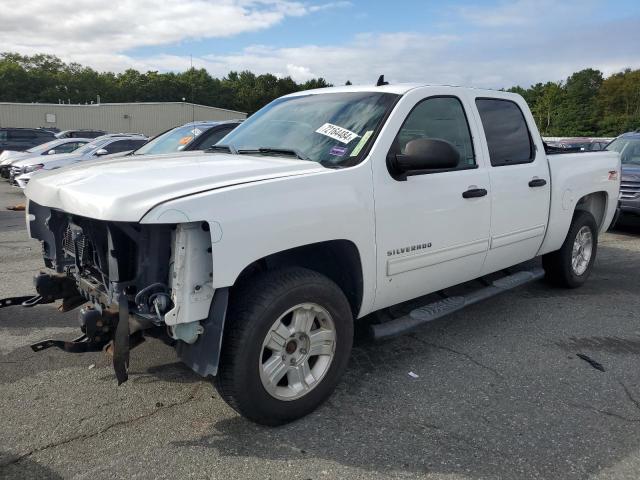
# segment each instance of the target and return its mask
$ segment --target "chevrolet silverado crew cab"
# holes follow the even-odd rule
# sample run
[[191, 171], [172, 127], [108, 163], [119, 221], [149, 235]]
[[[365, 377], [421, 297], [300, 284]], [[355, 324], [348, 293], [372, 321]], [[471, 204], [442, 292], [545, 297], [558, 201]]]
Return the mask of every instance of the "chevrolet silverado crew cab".
[[[617, 152], [548, 155], [530, 112], [521, 96], [503, 92], [444, 86], [390, 85], [379, 82], [378, 86], [329, 88], [291, 94], [269, 103], [205, 153], [134, 157], [76, 165], [35, 176], [26, 189], [29, 235], [41, 241], [45, 264], [53, 272], [35, 277], [38, 295], [24, 305], [62, 300], [61, 310], [79, 307], [83, 336], [73, 341], [48, 340], [31, 346], [36, 351], [53, 345], [72, 352], [105, 349], [111, 353], [118, 383], [126, 381], [130, 350], [147, 335], [165, 333], [165, 341], [174, 345], [181, 360], [202, 376], [212, 376], [220, 395], [239, 413], [256, 422], [275, 426], [308, 414], [330, 396], [348, 363], [356, 320], [367, 322], [374, 337], [383, 338], [403, 333], [472, 303], [544, 275], [552, 282], [567, 287], [581, 286], [593, 268], [599, 234], [607, 229], [617, 210], [621, 163]], [[451, 288], [480, 278], [478, 290], [453, 295]], [[439, 291], [440, 297], [408, 310], [397, 307]], [[512, 268], [539, 255], [545, 270]]]

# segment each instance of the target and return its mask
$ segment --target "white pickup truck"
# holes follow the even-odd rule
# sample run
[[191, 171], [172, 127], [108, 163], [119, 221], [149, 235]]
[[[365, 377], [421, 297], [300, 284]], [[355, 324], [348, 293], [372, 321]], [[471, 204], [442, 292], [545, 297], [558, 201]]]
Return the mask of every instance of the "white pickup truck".
[[[83, 336], [71, 342], [49, 340], [33, 345], [34, 351], [54, 346], [70, 351], [110, 350], [119, 383], [126, 380], [130, 349], [152, 332], [165, 331], [183, 361], [202, 376], [212, 376], [220, 395], [239, 413], [256, 422], [275, 426], [308, 414], [330, 395], [347, 365], [356, 320], [367, 322], [376, 339], [400, 334], [477, 301], [543, 276], [557, 285], [576, 288], [588, 278], [596, 255], [598, 235], [607, 229], [616, 213], [621, 165], [616, 152], [548, 155], [527, 105], [520, 96], [503, 92], [444, 86], [386, 85], [330, 88], [285, 95], [258, 111], [208, 152], [87, 163], [39, 175], [27, 186], [29, 235], [42, 241], [45, 265], [56, 272], [36, 277], [37, 296], [26, 305], [62, 300], [63, 311], [79, 305]], [[436, 292], [441, 296], [402, 314], [399, 304]], [[456, 295], [451, 287], [480, 278], [479, 288]], [[541, 255], [544, 270], [513, 267]]]

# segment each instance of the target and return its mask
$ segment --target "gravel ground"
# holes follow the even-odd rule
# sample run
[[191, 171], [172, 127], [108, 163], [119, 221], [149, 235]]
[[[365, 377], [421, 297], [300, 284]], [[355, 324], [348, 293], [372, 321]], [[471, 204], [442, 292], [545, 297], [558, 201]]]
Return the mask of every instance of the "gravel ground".
[[[347, 374], [332, 398], [311, 416], [281, 428], [264, 428], [244, 421], [221, 400], [210, 384], [179, 364], [172, 349], [151, 339], [132, 352], [130, 380], [118, 388], [108, 360], [102, 353], [69, 354], [51, 349], [35, 355], [27, 345], [49, 337], [71, 338], [77, 334], [76, 313], [60, 314], [50, 305], [29, 309], [10, 307], [0, 311], [0, 478], [164, 478], [321, 479], [422, 478], [445, 479], [634, 479], [640, 478], [640, 260], [640, 225], [632, 223], [602, 237], [597, 264], [589, 283], [579, 290], [559, 290], [540, 282], [497, 297], [424, 327], [419, 332], [377, 345], [363, 341], [357, 342]], [[41, 266], [38, 244], [26, 239], [22, 215], [0, 210], [0, 298], [31, 292], [31, 277]], [[21, 194], [0, 181], [0, 207], [20, 202]], [[602, 372], [577, 356], [581, 352], [603, 365]]]

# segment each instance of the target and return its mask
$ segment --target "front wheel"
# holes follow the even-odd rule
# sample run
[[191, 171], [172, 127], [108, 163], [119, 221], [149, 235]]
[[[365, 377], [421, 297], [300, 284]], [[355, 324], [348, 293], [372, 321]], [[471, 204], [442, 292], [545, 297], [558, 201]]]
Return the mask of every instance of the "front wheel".
[[301, 268], [290, 268], [258, 275], [232, 294], [223, 341], [220, 366], [215, 385], [224, 400], [243, 416], [258, 423], [269, 425], [279, 425], [299, 418], [313, 411], [332, 393], [347, 365], [353, 339], [353, 317], [348, 301], [338, 286], [328, 278], [316, 272]]
[[575, 288], [580, 286], [586, 281], [590, 274], [596, 257], [598, 236], [598, 229], [594, 218], [589, 212], [579, 211], [575, 214], [566, 238], [560, 250], [547, 254], [543, 256], [543, 266], [548, 280], [557, 285], [569, 288]]

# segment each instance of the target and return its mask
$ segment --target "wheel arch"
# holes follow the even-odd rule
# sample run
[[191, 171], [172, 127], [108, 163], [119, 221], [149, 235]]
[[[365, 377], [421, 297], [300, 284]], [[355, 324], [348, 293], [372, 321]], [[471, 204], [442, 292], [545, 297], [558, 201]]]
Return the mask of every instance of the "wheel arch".
[[297, 266], [313, 270], [326, 276], [337, 284], [346, 296], [355, 319], [361, 310], [364, 290], [362, 262], [360, 253], [356, 245], [351, 240], [336, 239], [300, 246], [277, 252], [256, 260], [245, 267], [238, 276], [231, 289], [245, 282], [257, 273], [284, 267]]
[[538, 255], [543, 255], [560, 249], [569, 231], [571, 223], [575, 217], [577, 212], [585, 211], [591, 214], [594, 218], [598, 227], [598, 232], [601, 233], [608, 227], [607, 221], [608, 215], [611, 209], [611, 200], [608, 191], [598, 190], [583, 194], [576, 200], [571, 199], [567, 205], [567, 199], [571, 190], [566, 190], [563, 194], [557, 193], [552, 199], [549, 221], [545, 238], [541, 247], [538, 252]]
[[598, 227], [598, 231], [602, 231], [606, 215], [608, 202], [608, 193], [605, 191], [597, 191], [585, 195], [578, 200], [573, 215], [574, 218], [578, 211], [585, 211], [591, 214], [594, 218]]

